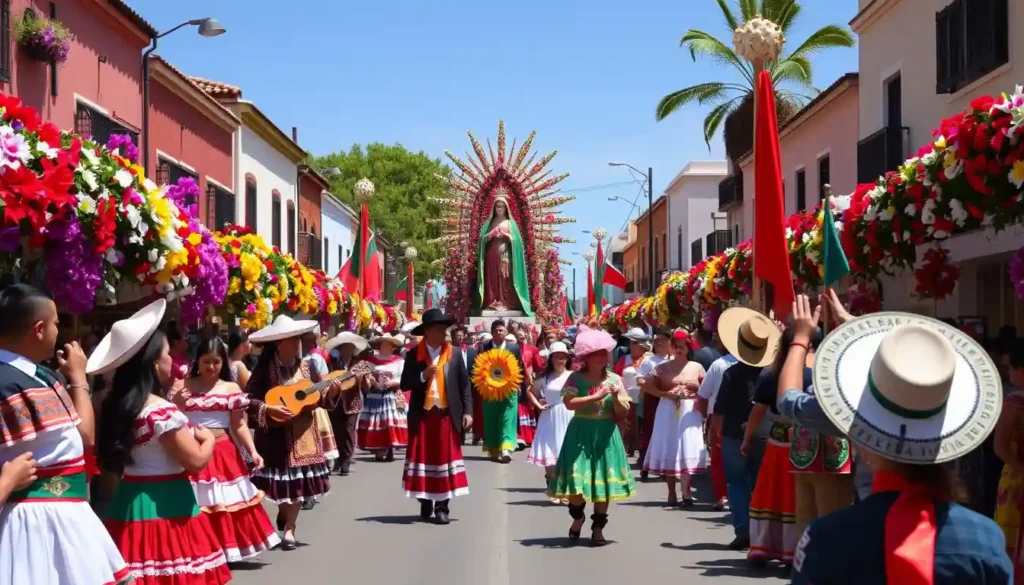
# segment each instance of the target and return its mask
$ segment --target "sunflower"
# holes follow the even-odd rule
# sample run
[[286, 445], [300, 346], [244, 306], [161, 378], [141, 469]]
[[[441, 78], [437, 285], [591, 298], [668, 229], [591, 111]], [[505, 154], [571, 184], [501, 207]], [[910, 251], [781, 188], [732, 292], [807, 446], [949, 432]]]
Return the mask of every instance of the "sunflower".
[[476, 387], [482, 399], [491, 402], [499, 402], [505, 400], [517, 392], [523, 378], [523, 373], [518, 361], [513, 353], [505, 349], [495, 348], [478, 355], [474, 363], [472, 380]]

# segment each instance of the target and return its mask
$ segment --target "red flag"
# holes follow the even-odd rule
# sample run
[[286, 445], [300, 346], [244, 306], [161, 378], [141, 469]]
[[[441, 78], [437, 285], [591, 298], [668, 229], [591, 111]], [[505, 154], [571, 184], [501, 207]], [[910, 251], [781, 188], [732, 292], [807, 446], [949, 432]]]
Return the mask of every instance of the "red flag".
[[595, 314], [595, 301], [593, 281], [593, 277], [591, 267], [588, 262], [587, 273], [587, 301], [588, 305], [587, 314], [591, 315]]
[[360, 294], [363, 298], [371, 300], [380, 300], [382, 292], [382, 270], [381, 261], [377, 251], [375, 238], [369, 227], [370, 222], [368, 206], [364, 203], [361, 208], [360, 215], [360, 224], [357, 230], [354, 252], [340, 269], [339, 276], [348, 292]]
[[753, 247], [754, 255], [754, 276], [773, 285], [775, 319], [784, 320], [790, 313], [795, 296], [789, 260], [788, 245], [785, 228], [785, 209], [775, 97], [770, 72], [762, 71], [758, 77], [757, 111], [755, 129], [755, 169], [754, 184], [756, 194], [754, 215], [755, 227]]
[[432, 294], [433, 282], [428, 280], [425, 285], [424, 292], [424, 311], [428, 309], [433, 308], [433, 303]]
[[606, 260], [603, 276], [603, 285], [610, 286], [624, 290], [625, 290], [627, 283], [624, 274], [617, 269], [611, 264], [610, 260]]
[[569, 307], [567, 297], [564, 293], [561, 297], [561, 311], [563, 318], [563, 326], [571, 326], [573, 322], [570, 315]]

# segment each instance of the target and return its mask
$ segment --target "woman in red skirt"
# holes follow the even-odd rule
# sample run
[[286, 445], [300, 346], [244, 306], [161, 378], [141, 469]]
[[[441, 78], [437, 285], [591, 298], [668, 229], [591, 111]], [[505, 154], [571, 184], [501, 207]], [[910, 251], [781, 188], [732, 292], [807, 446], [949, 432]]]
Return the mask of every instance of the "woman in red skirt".
[[246, 410], [250, 401], [233, 380], [227, 346], [217, 337], [205, 339], [198, 347], [196, 360], [191, 368], [191, 376], [173, 399], [193, 424], [210, 430], [216, 438], [213, 457], [204, 469], [189, 476], [200, 508], [209, 518], [225, 556], [230, 563], [248, 560], [280, 543], [280, 539], [262, 504], [264, 494], [249, 480], [250, 470], [239, 449], [243, 447], [255, 468], [263, 467], [263, 459], [256, 450], [251, 433], [246, 422]]
[[404, 337], [400, 334], [387, 333], [370, 343], [379, 344], [378, 351], [366, 359], [372, 366], [374, 376], [357, 421], [357, 444], [361, 449], [373, 452], [377, 461], [392, 461], [394, 457], [394, 448], [406, 447], [408, 440], [407, 416], [405, 409], [405, 398], [400, 389], [400, 382], [404, 364], [404, 359], [394, 351], [404, 345]]

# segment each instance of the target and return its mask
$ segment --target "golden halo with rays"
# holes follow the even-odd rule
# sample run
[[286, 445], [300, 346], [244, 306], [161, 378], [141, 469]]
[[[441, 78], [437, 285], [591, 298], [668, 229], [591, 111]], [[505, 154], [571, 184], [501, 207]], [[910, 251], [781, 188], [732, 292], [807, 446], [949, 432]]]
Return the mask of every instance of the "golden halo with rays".
[[523, 372], [514, 354], [506, 349], [494, 348], [478, 355], [474, 362], [472, 380], [482, 399], [491, 402], [498, 402], [506, 400], [517, 392], [523, 379]]

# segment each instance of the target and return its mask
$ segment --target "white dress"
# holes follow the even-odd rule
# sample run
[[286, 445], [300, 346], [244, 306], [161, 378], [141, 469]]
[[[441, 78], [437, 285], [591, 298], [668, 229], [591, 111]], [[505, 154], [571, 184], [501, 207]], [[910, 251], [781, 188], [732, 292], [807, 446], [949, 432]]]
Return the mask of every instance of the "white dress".
[[[35, 483], [36, 493], [45, 497], [29, 497], [23, 500], [16, 493], [0, 510], [0, 585], [106, 585], [123, 581], [129, 577], [129, 568], [106, 529], [78, 488], [71, 487], [84, 481], [84, 452], [82, 440], [77, 427], [81, 422], [67, 392], [61, 387], [47, 387], [41, 380], [35, 389], [28, 382], [35, 378], [36, 365], [26, 358], [3, 352], [3, 372], [0, 376], [0, 408], [5, 413], [21, 412], [24, 416], [0, 417], [0, 466], [30, 450], [37, 462], [40, 480]], [[12, 369], [16, 369], [29, 378], [22, 378]]]
[[573, 416], [573, 412], [566, 408], [561, 397], [561, 391], [564, 384], [573, 371], [567, 370], [563, 374], [545, 379], [544, 396], [549, 407], [541, 412], [531, 450], [527, 458], [527, 462], [544, 467], [554, 466], [557, 462], [559, 454], [567, 428]]
[[[695, 408], [696, 397], [677, 401], [669, 399], [660, 399], [655, 415], [653, 432], [642, 468], [650, 474], [662, 476], [677, 477], [702, 473], [707, 469], [709, 462], [703, 434], [703, 418]], [[690, 362], [686, 367], [695, 366], [694, 371], [703, 375], [703, 369], [695, 362]], [[662, 366], [658, 366], [653, 375], [657, 375]]]

